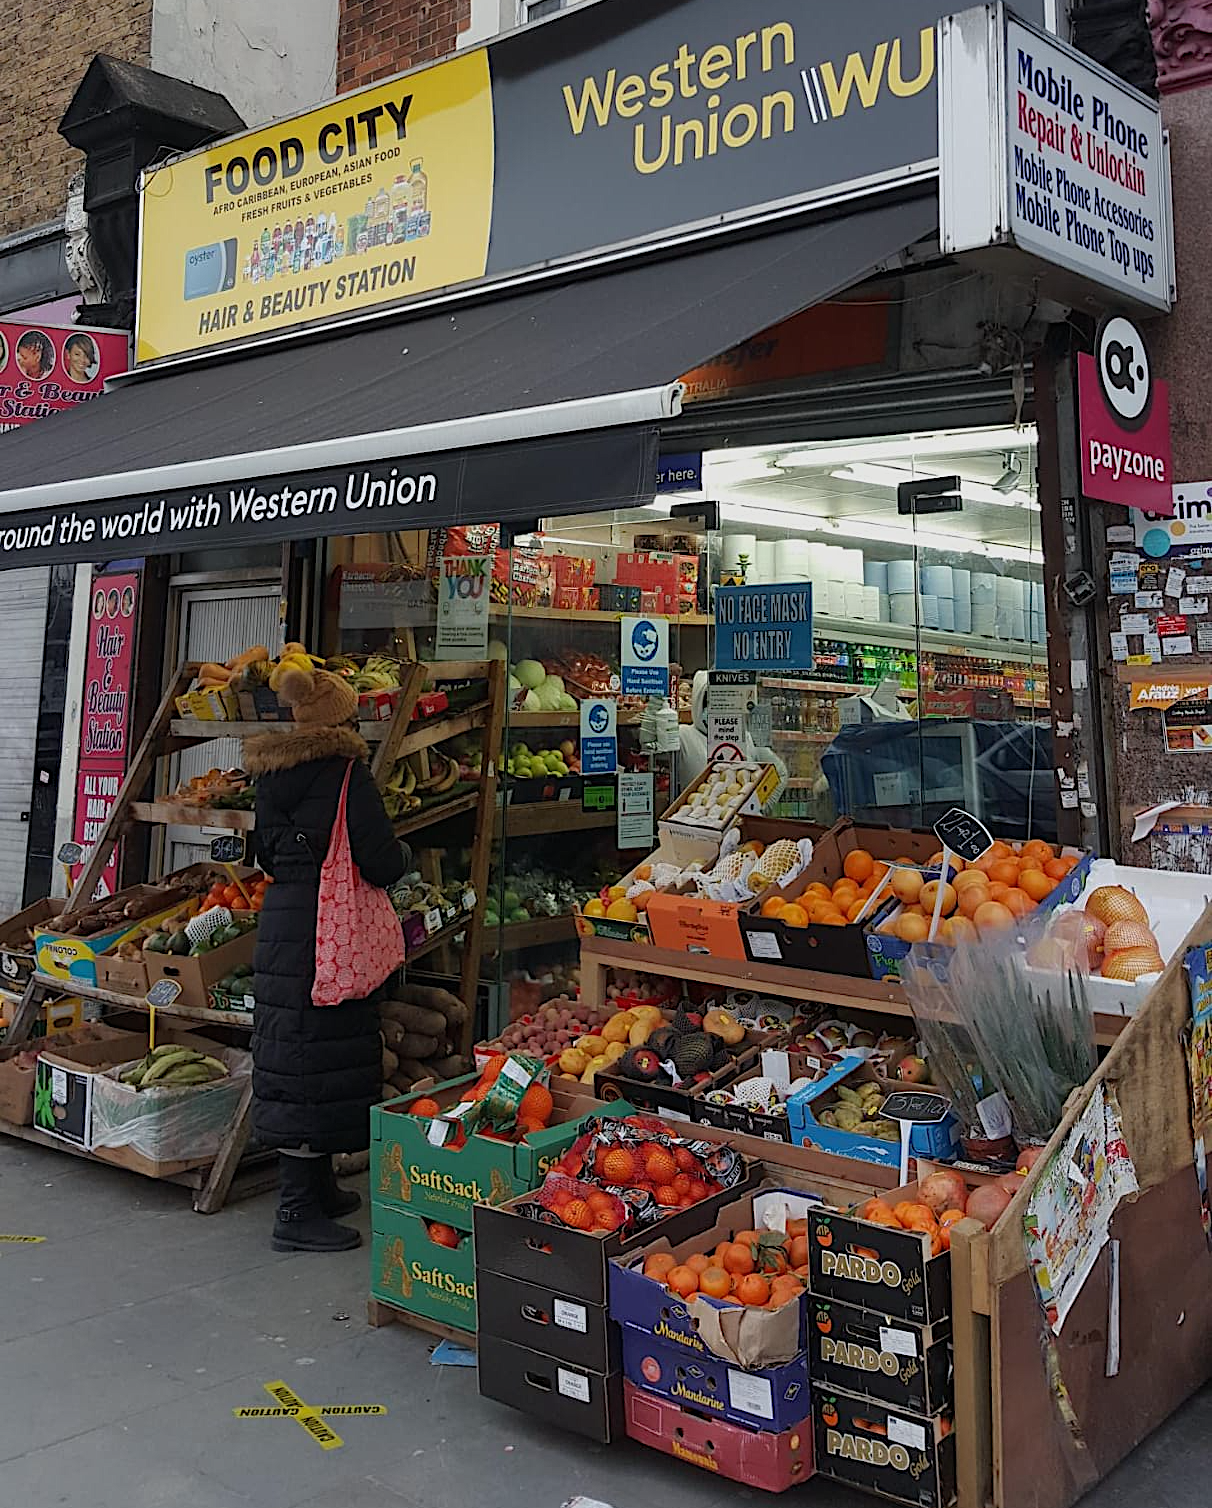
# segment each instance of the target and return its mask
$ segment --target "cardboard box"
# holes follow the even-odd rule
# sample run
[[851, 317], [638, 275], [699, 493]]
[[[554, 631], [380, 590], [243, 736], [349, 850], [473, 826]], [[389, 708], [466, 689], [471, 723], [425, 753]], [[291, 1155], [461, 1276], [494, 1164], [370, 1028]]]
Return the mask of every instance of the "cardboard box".
[[[29, 1035], [31, 1039], [40, 1039], [74, 1031], [85, 1023], [85, 1004], [80, 996], [70, 996], [47, 1002], [42, 1005], [31, 1027]], [[20, 1000], [0, 995], [0, 1044], [6, 1040], [11, 1022]], [[90, 1008], [95, 1014], [97, 1009], [94, 1003]]]
[[[479, 1262], [475, 1268], [480, 1332], [594, 1373], [617, 1373], [622, 1362], [619, 1328], [604, 1307], [585, 1303], [582, 1299], [495, 1272]], [[493, 1259], [490, 1252], [485, 1259], [490, 1265]]]
[[[628, 888], [638, 880], [641, 867], [651, 870], [660, 864], [672, 864], [682, 868], [696, 861], [709, 870], [718, 857], [721, 836], [698, 833], [692, 836], [662, 832], [658, 847], [644, 859], [638, 861], [618, 883]], [[578, 934], [582, 937], [599, 936], [609, 940], [649, 945], [654, 941], [646, 911], [640, 912], [635, 922], [624, 922], [608, 918], [586, 917], [578, 903], [574, 908]]]
[[809, 1383], [806, 1354], [778, 1367], [742, 1369], [708, 1353], [690, 1353], [675, 1343], [658, 1340], [646, 1332], [624, 1324], [622, 1331], [623, 1372], [629, 1382], [709, 1417], [776, 1432], [802, 1425], [809, 1414]]
[[816, 1472], [915, 1508], [945, 1508], [955, 1497], [955, 1442], [948, 1423], [941, 1418], [929, 1419], [896, 1412], [871, 1400], [843, 1393], [817, 1390], [812, 1403]]
[[[899, 938], [867, 927], [866, 941], [870, 976], [877, 980], [901, 977], [902, 966], [912, 947], [919, 949], [918, 955], [931, 958], [944, 968], [951, 949], [935, 944], [908, 944]], [[1042, 915], [1065, 903], [1076, 902], [1086, 885], [1094, 858], [1092, 851], [1065, 846], [1060, 852], [1079, 858], [1078, 864], [1037, 907], [1033, 915]], [[898, 908], [879, 919], [881, 924], [895, 918], [900, 912]], [[1091, 1008], [1097, 1010], [1098, 1006], [1091, 999]]]
[[660, 1234], [638, 1253], [610, 1262], [609, 1297], [611, 1317], [620, 1324], [644, 1331], [656, 1340], [681, 1349], [688, 1355], [720, 1359], [745, 1368], [787, 1363], [806, 1350], [807, 1324], [804, 1298], [774, 1310], [739, 1308], [700, 1294], [686, 1301], [671, 1293], [665, 1285], [643, 1275], [643, 1264], [652, 1253], [671, 1252], [680, 1262], [697, 1253], [710, 1253], [721, 1241], [730, 1240], [736, 1231], [762, 1229], [762, 1219], [770, 1208], [797, 1219], [806, 1217], [816, 1206], [800, 1190], [762, 1187], [758, 1192], [744, 1195], [721, 1208], [713, 1230], [673, 1245]]
[[143, 952], [149, 985], [164, 977], [176, 980], [181, 983], [180, 1004], [196, 1008], [206, 1008], [209, 1003], [209, 992], [212, 986], [240, 965], [253, 965], [257, 934], [254, 928], [237, 939], [209, 952], [192, 956]]
[[248, 691], [240, 691], [237, 697], [240, 719], [245, 721], [293, 722], [293, 709], [280, 703], [275, 692], [266, 685], [259, 685]]
[[[37, 927], [35, 934], [37, 970], [53, 978], [82, 985], [97, 984], [96, 962], [98, 958], [180, 912], [186, 903], [178, 901], [154, 913], [136, 920], [129, 920], [87, 937], [67, 936], [49, 927]], [[155, 886], [138, 885], [120, 893], [120, 897], [132, 899], [157, 893]]]
[[[792, 1137], [785, 1103], [777, 1109], [769, 1111], [739, 1103], [722, 1103], [705, 1096], [695, 1101], [694, 1118], [697, 1123], [740, 1132], [762, 1140], [792, 1142]], [[816, 1071], [811, 1066], [813, 1060], [804, 1052], [788, 1051], [789, 1073], [792, 1082], [801, 1077], [813, 1077]], [[726, 1086], [728, 1093], [735, 1092], [740, 1083], [763, 1075], [762, 1061], [740, 1074]]]
[[358, 698], [358, 720], [373, 722], [390, 721], [400, 703], [403, 693], [401, 687], [361, 693]]
[[371, 1290], [374, 1296], [406, 1311], [474, 1334], [476, 1327], [476, 1277], [471, 1234], [465, 1234], [455, 1248], [432, 1242], [425, 1219], [375, 1202], [372, 1206]]
[[[17, 1125], [32, 1125], [36, 1071], [34, 1066], [22, 1067], [19, 1059], [46, 1046], [45, 1039], [29, 1040], [18, 1046], [0, 1050], [0, 1120]], [[120, 1039], [128, 1034], [101, 1023], [91, 1023], [87, 1029], [86, 1040], [92, 1041]], [[78, 1028], [59, 1033], [53, 1048], [57, 1051], [66, 1047], [80, 1045]]]
[[999, 688], [953, 688], [945, 690], [928, 690], [924, 697], [924, 716], [970, 720], [1012, 721], [1015, 717], [1013, 696], [1009, 691]]
[[598, 588], [600, 607], [604, 613], [635, 614], [640, 611], [641, 599], [641, 590], [638, 585], [622, 583], [600, 584]]
[[627, 1381], [623, 1385], [626, 1434], [637, 1442], [695, 1466], [747, 1486], [780, 1493], [809, 1479], [814, 1472], [812, 1431], [808, 1420], [778, 1433], [734, 1425], [717, 1418], [710, 1420]]
[[149, 987], [148, 969], [142, 958], [138, 960], [127, 960], [109, 954], [100, 956], [96, 961], [97, 986], [115, 993], [128, 995], [140, 1001], [145, 997]]
[[[92, 1085], [90, 1147], [96, 1157], [150, 1177], [163, 1178], [212, 1162], [234, 1118], [252, 1066], [248, 1054], [192, 1032], [157, 1029], [157, 1042], [194, 1048], [224, 1061], [229, 1066], [229, 1077], [196, 1086], [164, 1086], [138, 1091], [120, 1081], [121, 1065], [97, 1075]], [[136, 1062], [148, 1052], [149, 1036], [134, 1034], [136, 1038], [124, 1063]]]
[[837, 1389], [930, 1417], [953, 1406], [952, 1363], [949, 1322], [933, 1327], [913, 1326], [896, 1317], [817, 1297], [809, 1302], [808, 1348], [810, 1376], [817, 1391]]
[[930, 1257], [930, 1236], [865, 1222], [852, 1215], [822, 1210], [808, 1220], [810, 1288], [813, 1297], [832, 1297], [856, 1307], [876, 1310], [921, 1325], [934, 1325], [949, 1315], [951, 1307], [951, 1268], [949, 1251]]
[[479, 1202], [473, 1209], [474, 1232], [482, 1266], [491, 1261], [493, 1270], [603, 1308], [608, 1304], [608, 1269], [611, 1259], [641, 1251], [659, 1234], [675, 1244], [714, 1227], [719, 1209], [756, 1184], [756, 1177], [747, 1170], [746, 1181], [632, 1233], [597, 1236], [532, 1219], [525, 1211], [532, 1201], [525, 1195], [496, 1207]]
[[103, 1040], [46, 1048], [38, 1059], [34, 1073], [32, 1125], [47, 1134], [88, 1150], [92, 1149], [92, 1110], [94, 1089], [98, 1078], [112, 1067], [137, 1061], [146, 1051], [146, 1038], [137, 1033], [114, 1031]]
[[461, 1147], [432, 1145], [428, 1139], [430, 1122], [409, 1112], [418, 1098], [433, 1097], [444, 1112], [461, 1103], [463, 1094], [479, 1080], [474, 1074], [427, 1089], [416, 1090], [396, 1100], [371, 1108], [370, 1191], [376, 1203], [449, 1224], [462, 1231], [472, 1230], [472, 1209], [477, 1203], [500, 1204], [537, 1187], [564, 1151], [576, 1140], [590, 1115], [624, 1116], [633, 1112], [630, 1103], [618, 1103], [610, 1108], [552, 1087], [555, 1106], [549, 1127], [512, 1144], [473, 1133]]
[[669, 950], [744, 961], [746, 955], [740, 928], [740, 917], [744, 908], [736, 903], [715, 901], [694, 895], [676, 894], [656, 894], [649, 902], [646, 914], [654, 945]]
[[[790, 927], [776, 918], [762, 917], [757, 906], [743, 915], [741, 925], [747, 959], [752, 961], [865, 978], [870, 976], [866, 929], [856, 923], [842, 927], [811, 923], [804, 927]], [[904, 856], [924, 865], [941, 847], [932, 832], [879, 826], [859, 826], [845, 817], [816, 840], [812, 861], [790, 886], [763, 893], [766, 900], [774, 893], [789, 901], [797, 901], [814, 881], [832, 885], [843, 877], [846, 855], [861, 847], [885, 863]], [[880, 901], [873, 916], [882, 916], [889, 906]]]
[[693, 839], [714, 838], [718, 845], [727, 830], [743, 815], [760, 815], [762, 807], [778, 787], [779, 775], [774, 766], [755, 762], [746, 762], [730, 767], [742, 780], [746, 788], [737, 805], [729, 807], [727, 819], [718, 827], [709, 827], [689, 821], [682, 815], [691, 797], [700, 787], [711, 783], [714, 767], [710, 763], [692, 784], [682, 791], [660, 819], [658, 828], [662, 838], [674, 834]]
[[602, 1375], [481, 1332], [477, 1346], [479, 1390], [481, 1395], [538, 1417], [546, 1427], [575, 1433], [602, 1444], [609, 1444], [623, 1433], [623, 1378], [619, 1371]]
[[[872, 1135], [849, 1131], [823, 1124], [818, 1118], [824, 1110], [836, 1107], [839, 1101], [837, 1086], [848, 1080], [880, 1083], [886, 1094], [907, 1086], [881, 1083], [869, 1069], [853, 1060], [843, 1060], [815, 1083], [797, 1092], [788, 1101], [788, 1121], [793, 1142], [798, 1145], [814, 1145], [837, 1154], [900, 1169], [900, 1141], [886, 1141]], [[936, 1124], [914, 1124], [910, 1137], [911, 1155], [943, 1160], [953, 1158], [960, 1135], [959, 1122], [949, 1110], [947, 1116]], [[925, 1092], [931, 1091], [924, 1086], [912, 1086]]]
[[58, 917], [66, 903], [66, 899], [54, 897], [41, 899], [0, 923], [0, 982], [12, 986], [23, 986], [35, 969], [35, 945], [29, 935], [31, 930], [48, 924]]
[[699, 1083], [690, 1082], [679, 1086], [655, 1082], [646, 1082], [618, 1074], [614, 1066], [597, 1072], [594, 1077], [594, 1091], [600, 1101], [612, 1103], [625, 1097], [636, 1108], [653, 1111], [660, 1115], [675, 1116], [689, 1123], [696, 1119], [696, 1107], [702, 1096], [714, 1087], [731, 1083], [737, 1075], [753, 1065], [762, 1049], [777, 1042], [779, 1034], [747, 1031], [745, 1040], [734, 1049], [731, 1063], [713, 1072], [709, 1080]]

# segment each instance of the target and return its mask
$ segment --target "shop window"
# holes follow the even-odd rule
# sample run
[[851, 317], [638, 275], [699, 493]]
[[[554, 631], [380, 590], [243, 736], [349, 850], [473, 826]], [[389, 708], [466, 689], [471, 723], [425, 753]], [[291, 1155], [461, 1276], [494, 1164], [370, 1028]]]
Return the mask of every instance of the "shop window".
[[552, 15], [560, 11], [572, 8], [584, 0], [519, 0], [520, 19], [522, 23], [533, 21]]

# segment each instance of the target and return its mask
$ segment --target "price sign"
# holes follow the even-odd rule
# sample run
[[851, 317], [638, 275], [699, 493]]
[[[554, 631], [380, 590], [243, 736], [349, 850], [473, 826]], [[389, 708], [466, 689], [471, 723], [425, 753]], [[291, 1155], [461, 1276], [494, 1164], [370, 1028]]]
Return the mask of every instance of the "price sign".
[[917, 1124], [937, 1124], [944, 1120], [950, 1109], [950, 1100], [936, 1093], [921, 1091], [896, 1091], [886, 1097], [880, 1110], [880, 1117]]
[[60, 846], [57, 855], [58, 862], [69, 867], [80, 864], [84, 857], [85, 849], [77, 842], [66, 842]]
[[614, 778], [603, 781], [594, 781], [584, 778], [582, 790], [582, 808], [585, 813], [616, 811], [617, 803], [617, 784]]
[[151, 1007], [157, 1009], [171, 1006], [180, 995], [182, 987], [179, 980], [170, 978], [161, 978], [150, 989], [145, 998], [146, 1003]]
[[992, 836], [977, 818], [959, 808], [951, 808], [932, 828], [941, 845], [968, 863], [974, 862], [985, 854], [993, 843]]
[[235, 864], [244, 862], [246, 854], [246, 840], [243, 834], [233, 834], [212, 839], [210, 851], [212, 861], [224, 864]]

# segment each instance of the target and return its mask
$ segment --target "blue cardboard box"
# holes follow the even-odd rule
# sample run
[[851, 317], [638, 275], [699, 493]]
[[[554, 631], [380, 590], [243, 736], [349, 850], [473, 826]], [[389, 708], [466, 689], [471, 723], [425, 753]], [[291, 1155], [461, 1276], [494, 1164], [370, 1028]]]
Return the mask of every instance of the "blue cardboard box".
[[783, 1366], [745, 1370], [711, 1355], [689, 1354], [678, 1345], [658, 1340], [647, 1332], [626, 1324], [623, 1328], [623, 1367], [625, 1378], [636, 1386], [659, 1395], [697, 1413], [777, 1433], [803, 1422], [811, 1412], [807, 1359], [804, 1352]]
[[[860, 1059], [842, 1059], [820, 1080], [791, 1096], [787, 1103], [788, 1123], [794, 1145], [814, 1146], [831, 1153], [890, 1167], [899, 1167], [901, 1143], [825, 1125], [818, 1118], [822, 1110], [836, 1104], [836, 1088], [844, 1080], [864, 1070]], [[910, 1139], [910, 1155], [935, 1161], [954, 1160], [960, 1136], [958, 1118], [950, 1111], [938, 1124], [915, 1124]]]

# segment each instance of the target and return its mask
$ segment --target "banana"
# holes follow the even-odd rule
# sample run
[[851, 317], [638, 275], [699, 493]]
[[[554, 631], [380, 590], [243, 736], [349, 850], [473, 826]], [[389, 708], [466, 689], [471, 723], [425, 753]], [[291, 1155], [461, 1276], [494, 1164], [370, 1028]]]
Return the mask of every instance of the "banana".
[[152, 1083], [160, 1081], [172, 1068], [197, 1060], [200, 1055], [191, 1049], [179, 1048], [157, 1059], [148, 1069], [143, 1077], [141, 1087], [146, 1087]]
[[162, 1079], [158, 1081], [158, 1087], [182, 1087], [212, 1082], [226, 1076], [226, 1069], [218, 1073], [201, 1063], [181, 1065], [172, 1070]]

